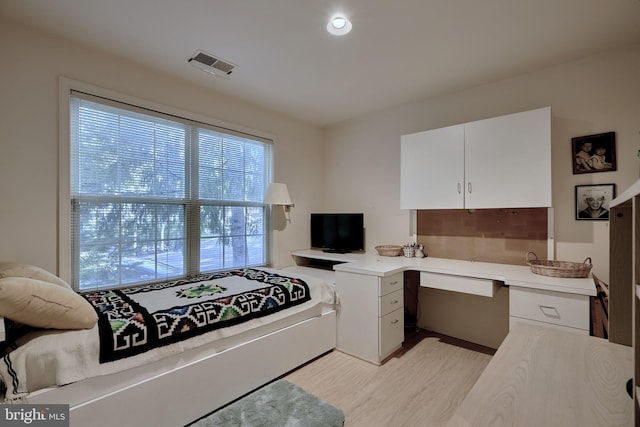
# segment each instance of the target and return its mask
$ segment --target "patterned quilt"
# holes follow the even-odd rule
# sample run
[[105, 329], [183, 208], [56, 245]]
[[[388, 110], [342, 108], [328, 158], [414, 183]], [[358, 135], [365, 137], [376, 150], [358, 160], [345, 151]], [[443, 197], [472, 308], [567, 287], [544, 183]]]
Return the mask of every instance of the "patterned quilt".
[[169, 282], [124, 289], [99, 291], [83, 294], [97, 311], [100, 336], [100, 363], [109, 362], [142, 353], [151, 349], [184, 340], [209, 331], [263, 316], [306, 302], [311, 298], [308, 285], [302, 280], [254, 269], [242, 269]]

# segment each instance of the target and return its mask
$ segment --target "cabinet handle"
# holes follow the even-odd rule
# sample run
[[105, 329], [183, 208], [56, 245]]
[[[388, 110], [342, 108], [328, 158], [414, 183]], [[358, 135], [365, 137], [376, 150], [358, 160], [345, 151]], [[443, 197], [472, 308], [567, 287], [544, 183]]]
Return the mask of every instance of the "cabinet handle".
[[394, 285], [398, 284], [398, 281], [394, 281], [390, 282], [390, 285]]
[[459, 195], [461, 192], [461, 184], [459, 181], [457, 184], [457, 191]]
[[390, 305], [394, 305], [398, 303], [399, 302], [398, 300], [394, 300], [390, 302]]
[[395, 324], [399, 322], [399, 320], [397, 319], [395, 319], [390, 322], [391, 324]]
[[472, 185], [469, 181], [468, 186], [468, 193], [471, 194], [472, 192]]
[[559, 319], [560, 315], [556, 308], [552, 306], [549, 306], [539, 305], [540, 310], [545, 316], [554, 318]]

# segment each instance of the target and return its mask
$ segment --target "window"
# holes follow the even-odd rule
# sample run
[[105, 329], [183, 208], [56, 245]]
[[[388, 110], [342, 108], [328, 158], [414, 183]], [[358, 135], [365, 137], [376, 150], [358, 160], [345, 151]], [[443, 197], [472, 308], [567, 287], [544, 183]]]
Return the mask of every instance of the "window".
[[76, 289], [83, 290], [122, 286], [239, 267], [265, 265], [268, 257], [268, 210], [263, 201], [264, 191], [271, 178], [271, 142], [265, 139], [78, 92], [72, 92], [70, 102], [71, 281]]

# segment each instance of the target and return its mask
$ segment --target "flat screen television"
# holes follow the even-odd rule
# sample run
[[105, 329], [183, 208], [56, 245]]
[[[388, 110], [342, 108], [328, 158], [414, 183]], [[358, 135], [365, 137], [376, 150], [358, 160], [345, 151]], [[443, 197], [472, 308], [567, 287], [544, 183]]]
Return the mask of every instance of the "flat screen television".
[[326, 252], [345, 253], [364, 250], [364, 217], [363, 213], [311, 213], [311, 247], [318, 248]]

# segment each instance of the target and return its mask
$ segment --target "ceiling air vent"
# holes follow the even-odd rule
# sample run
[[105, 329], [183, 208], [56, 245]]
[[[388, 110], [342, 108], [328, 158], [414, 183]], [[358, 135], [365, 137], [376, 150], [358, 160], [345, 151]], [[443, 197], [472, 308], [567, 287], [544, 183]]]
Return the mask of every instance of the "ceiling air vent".
[[197, 50], [188, 61], [190, 64], [206, 72], [222, 77], [227, 78], [237, 66], [227, 61], [200, 50]]

